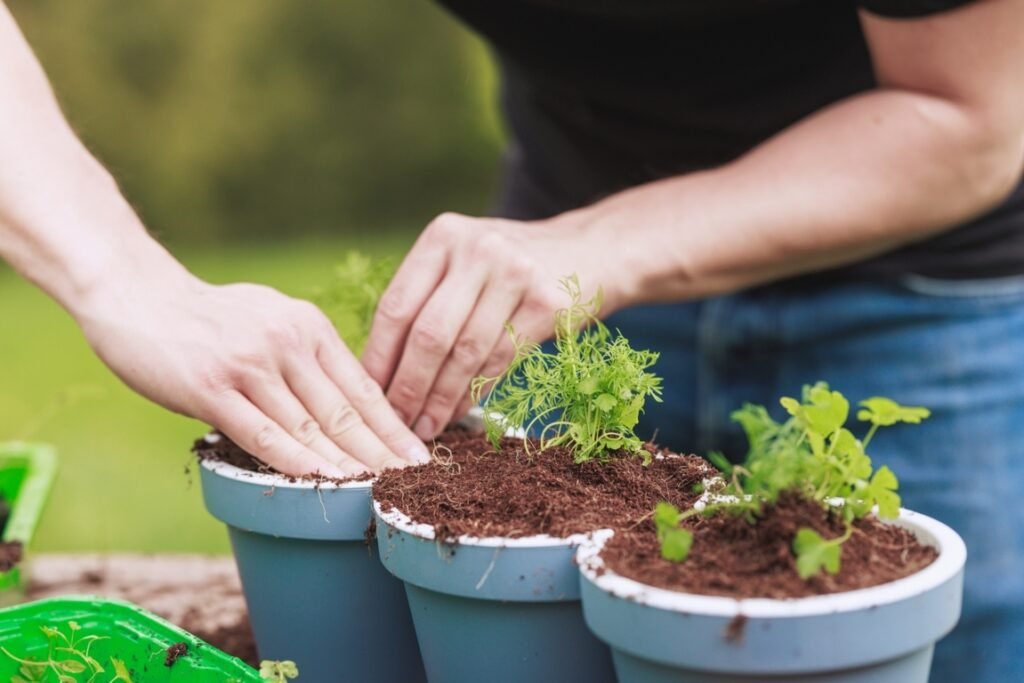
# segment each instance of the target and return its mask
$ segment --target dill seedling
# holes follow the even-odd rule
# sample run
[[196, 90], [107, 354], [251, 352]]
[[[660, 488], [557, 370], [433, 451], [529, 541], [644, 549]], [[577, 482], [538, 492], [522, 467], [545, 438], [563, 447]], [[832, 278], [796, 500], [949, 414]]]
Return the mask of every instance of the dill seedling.
[[495, 448], [510, 427], [523, 429], [529, 435], [540, 425], [538, 439], [541, 451], [563, 445], [572, 451], [576, 463], [594, 460], [605, 461], [615, 452], [638, 454], [650, 460], [634, 430], [647, 399], [661, 401], [661, 379], [647, 370], [657, 361], [658, 353], [633, 349], [626, 338], [617, 332], [613, 335], [597, 317], [601, 304], [600, 292], [584, 304], [578, 279], [574, 275], [561, 282], [571, 304], [555, 313], [554, 352], [545, 351], [539, 344], [523, 341], [508, 327], [517, 351], [506, 372], [495, 378], [478, 377], [472, 381], [472, 398], [483, 405], [485, 428]]
[[314, 292], [314, 301], [331, 321], [342, 339], [355, 355], [361, 354], [367, 340], [378, 303], [395, 272], [395, 263], [390, 259], [374, 259], [358, 251], [348, 251], [344, 260], [335, 267], [333, 278], [329, 283]]
[[702, 510], [693, 509], [682, 513], [669, 504], [655, 512], [655, 521], [664, 559], [684, 561], [690, 548], [679, 540], [679, 535], [689, 536], [690, 532], [679, 527], [680, 522], [697, 514], [712, 515], [722, 511], [745, 515], [754, 523], [765, 505], [773, 505], [782, 492], [793, 492], [839, 512], [846, 527], [843, 535], [827, 540], [810, 528], [799, 528], [792, 545], [799, 575], [806, 580], [823, 570], [834, 575], [840, 570], [841, 546], [853, 532], [852, 523], [876, 509], [880, 519], [895, 519], [899, 514], [898, 479], [886, 465], [875, 469], [866, 449], [879, 428], [901, 423], [917, 424], [931, 415], [926, 408], [902, 406], [888, 398], [874, 397], [861, 402], [856, 418], [871, 425], [862, 442], [845, 427], [851, 407], [844, 395], [822, 382], [804, 388], [801, 401], [786, 396], [779, 401], [790, 416], [783, 424], [775, 421], [763, 406], [746, 404], [731, 417], [743, 427], [749, 442], [748, 458], [742, 466], [730, 466], [719, 453], [709, 456], [729, 481]]

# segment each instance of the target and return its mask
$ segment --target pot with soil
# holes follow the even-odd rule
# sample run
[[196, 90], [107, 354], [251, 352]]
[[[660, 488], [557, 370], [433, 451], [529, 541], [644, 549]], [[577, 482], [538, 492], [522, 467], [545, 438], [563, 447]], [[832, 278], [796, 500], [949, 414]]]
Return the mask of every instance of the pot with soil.
[[53, 448], [47, 445], [13, 442], [0, 445], [0, 605], [16, 602], [23, 595], [26, 577], [22, 561], [24, 550], [31, 541], [40, 519], [56, 474], [56, 456]]
[[[671, 454], [641, 442], [632, 432], [645, 399], [658, 396], [659, 380], [647, 371], [657, 356], [631, 349], [625, 339], [612, 336], [580, 303], [572, 280], [573, 306], [559, 313], [554, 354], [533, 345], [521, 345], [515, 361], [484, 402], [486, 435], [450, 429], [437, 442], [432, 463], [381, 473], [373, 489], [379, 552], [384, 567], [404, 581], [427, 674], [431, 683], [615, 681], [609, 650], [586, 629], [581, 612], [578, 574], [573, 561], [574, 549], [596, 530], [637, 524], [660, 498], [694, 502], [701, 496], [693, 489], [714, 471], [701, 458]], [[545, 418], [552, 418], [534, 439], [524, 437]], [[481, 379], [473, 385], [477, 399], [491, 382]], [[592, 323], [587, 331], [577, 332], [584, 321]]]
[[583, 607], [588, 627], [611, 647], [621, 683], [731, 683], [775, 680], [841, 683], [927, 683], [934, 643], [954, 628], [960, 614], [965, 547], [959, 536], [942, 523], [899, 507], [895, 476], [885, 466], [875, 470], [864, 450], [877, 427], [925, 419], [927, 411], [876, 398], [864, 402], [857, 416], [873, 424], [863, 443], [843, 427], [849, 407], [841, 395], [820, 384], [805, 391], [804, 402], [784, 400], [793, 417], [780, 426], [761, 407], [747, 406], [736, 414], [751, 439], [751, 452], [745, 465], [725, 470], [730, 483], [709, 489], [695, 507], [683, 512], [669, 501], [658, 504], [648, 524], [604, 534], [581, 547], [578, 555]]
[[227, 525], [260, 658], [295, 660], [305, 680], [399, 681], [414, 683], [425, 679], [402, 584], [382, 568], [367, 534], [371, 520], [370, 479], [346, 481], [299, 479], [272, 472], [223, 436], [215, 433], [197, 442], [195, 449], [200, 458], [204, 502], [211, 513]]

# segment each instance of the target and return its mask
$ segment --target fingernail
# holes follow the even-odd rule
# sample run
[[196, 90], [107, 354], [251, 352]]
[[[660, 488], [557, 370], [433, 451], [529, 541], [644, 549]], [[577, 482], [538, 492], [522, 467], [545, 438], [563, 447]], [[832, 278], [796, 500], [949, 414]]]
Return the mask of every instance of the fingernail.
[[417, 442], [406, 449], [406, 456], [409, 461], [419, 464], [429, 463], [431, 458], [429, 449], [421, 442]]
[[417, 421], [413, 429], [417, 436], [418, 436], [425, 441], [433, 438], [436, 434], [434, 421], [428, 416], [422, 416]]

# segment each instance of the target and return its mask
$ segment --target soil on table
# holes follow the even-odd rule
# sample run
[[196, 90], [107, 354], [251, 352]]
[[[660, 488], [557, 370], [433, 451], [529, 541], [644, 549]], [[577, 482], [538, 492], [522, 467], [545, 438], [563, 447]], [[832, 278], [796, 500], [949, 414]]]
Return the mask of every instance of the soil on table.
[[288, 482], [307, 481], [315, 483], [325, 483], [338, 484], [356, 481], [366, 481], [373, 478], [374, 473], [366, 473], [344, 478], [336, 478], [318, 474], [299, 477], [283, 474], [259, 460], [221, 433], [213, 432], [194, 442], [192, 450], [200, 460], [211, 460], [226, 463], [250, 472], [273, 474], [284, 477]]
[[178, 659], [186, 655], [188, 651], [188, 644], [184, 642], [179, 642], [171, 645], [166, 650], [164, 663], [166, 667], [172, 667]]
[[693, 545], [686, 560], [678, 564], [662, 558], [653, 522], [619, 532], [607, 543], [602, 555], [606, 567], [617, 574], [654, 586], [682, 592], [738, 598], [795, 598], [834, 593], [875, 586], [908, 576], [930, 565], [938, 555], [934, 548], [921, 544], [911, 532], [869, 516], [855, 522], [853, 535], [842, 547], [840, 572], [834, 576], [823, 573], [806, 581], [798, 577], [792, 543], [799, 528], [809, 527], [827, 539], [843, 535], [844, 526], [840, 516], [817, 503], [792, 494], [781, 496], [775, 506], [765, 508], [757, 524], [752, 524], [743, 517], [723, 512], [709, 517], [697, 516], [682, 523], [694, 533]]
[[220, 650], [237, 657], [258, 669], [259, 660], [236, 567], [231, 558], [185, 555], [48, 555], [35, 555], [26, 598], [34, 600], [65, 595], [98, 595], [132, 602], [163, 617]]
[[11, 570], [21, 561], [23, 554], [23, 547], [21, 542], [14, 541], [8, 542], [0, 542], [0, 572], [5, 572]]
[[416, 522], [433, 525], [439, 539], [454, 539], [461, 535], [519, 537], [543, 534], [560, 537], [607, 528], [623, 528], [641, 523], [650, 516], [657, 502], [665, 499], [689, 508], [699, 497], [696, 486], [717, 472], [700, 456], [677, 455], [648, 444], [647, 448], [653, 459], [648, 466], [634, 454], [618, 454], [605, 463], [591, 462], [575, 465], [568, 449], [539, 450], [533, 441], [528, 454], [522, 439], [505, 438], [497, 450], [484, 435], [456, 428], [447, 430], [436, 442], [433, 460], [427, 464], [383, 472], [374, 484], [373, 493], [385, 512], [396, 507]]

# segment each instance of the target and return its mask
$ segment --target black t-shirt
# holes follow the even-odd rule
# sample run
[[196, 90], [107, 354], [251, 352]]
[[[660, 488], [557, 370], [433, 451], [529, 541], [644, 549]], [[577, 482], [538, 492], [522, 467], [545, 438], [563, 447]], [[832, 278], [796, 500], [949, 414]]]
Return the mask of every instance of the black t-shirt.
[[[953, 9], [972, 0], [595, 0], [439, 0], [489, 41], [501, 66], [502, 105], [510, 135], [499, 215], [524, 219], [541, 218], [590, 203], [619, 190], [656, 179], [722, 165], [818, 109], [876, 85], [858, 14], [860, 8], [889, 17], [915, 17]], [[844, 269], [850, 274], [878, 276], [911, 272], [935, 277], [972, 278], [1024, 273], [1024, 187], [1019, 187], [1004, 204], [976, 220], [919, 243]]]

